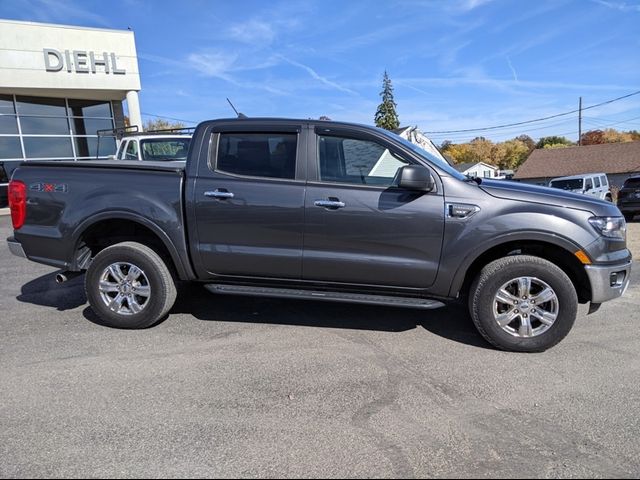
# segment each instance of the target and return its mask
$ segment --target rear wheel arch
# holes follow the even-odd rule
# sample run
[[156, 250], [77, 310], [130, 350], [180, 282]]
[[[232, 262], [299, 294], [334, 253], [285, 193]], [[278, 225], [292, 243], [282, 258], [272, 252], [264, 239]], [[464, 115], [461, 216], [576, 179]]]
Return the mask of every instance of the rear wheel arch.
[[111, 212], [91, 217], [81, 223], [76, 229], [73, 235], [72, 270], [82, 270], [87, 268], [89, 260], [102, 250], [112, 245], [125, 241], [134, 241], [146, 243], [160, 255], [164, 257], [167, 264], [180, 279], [192, 279], [193, 275], [190, 266], [185, 266], [174, 244], [164, 231], [155, 224], [147, 219], [131, 213], [125, 212], [115, 213]]

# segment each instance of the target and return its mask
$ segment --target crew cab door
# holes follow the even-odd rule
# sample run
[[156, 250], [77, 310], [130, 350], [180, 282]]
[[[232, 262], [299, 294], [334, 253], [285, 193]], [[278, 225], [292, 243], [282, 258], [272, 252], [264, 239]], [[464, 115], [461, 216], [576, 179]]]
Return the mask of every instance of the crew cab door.
[[305, 177], [304, 166], [299, 160], [304, 149], [306, 135], [299, 125], [252, 126], [249, 121], [243, 125], [213, 126], [203, 143], [208, 143], [208, 152], [201, 155], [192, 194], [192, 207], [195, 212], [196, 238], [190, 242], [196, 245], [195, 262], [200, 278], [213, 278], [220, 276], [264, 277], [290, 279], [300, 279], [302, 263]]
[[405, 165], [418, 163], [411, 155], [376, 137], [361, 131], [344, 129], [334, 130], [316, 126], [315, 133], [311, 132], [308, 163], [309, 179], [305, 201], [305, 235], [303, 265], [303, 280], [425, 289], [433, 284], [437, 274], [442, 246], [444, 225], [444, 200], [441, 184], [431, 193], [418, 192], [397, 188], [397, 169]]

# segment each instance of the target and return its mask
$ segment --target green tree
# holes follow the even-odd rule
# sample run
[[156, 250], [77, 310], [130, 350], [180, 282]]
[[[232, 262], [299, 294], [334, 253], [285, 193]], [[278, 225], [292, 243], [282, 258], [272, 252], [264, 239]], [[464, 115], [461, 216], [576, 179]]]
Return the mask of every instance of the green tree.
[[559, 145], [570, 146], [575, 144], [565, 137], [561, 136], [550, 136], [548, 137], [544, 137], [540, 138], [536, 145], [536, 148], [545, 148], [546, 145]]
[[393, 87], [390, 78], [385, 70], [383, 78], [383, 89], [380, 95], [382, 98], [382, 103], [379, 105], [375, 115], [375, 123], [377, 127], [383, 128], [389, 130], [393, 130], [399, 127], [400, 123], [396, 109], [397, 105], [394, 100]]

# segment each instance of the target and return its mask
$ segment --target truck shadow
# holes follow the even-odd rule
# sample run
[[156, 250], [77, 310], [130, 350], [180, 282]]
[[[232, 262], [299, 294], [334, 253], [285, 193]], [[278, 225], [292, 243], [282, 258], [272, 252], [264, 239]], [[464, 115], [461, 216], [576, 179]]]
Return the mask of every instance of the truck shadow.
[[[178, 298], [169, 315], [182, 314], [192, 315], [197, 320], [248, 323], [392, 332], [403, 332], [420, 327], [434, 334], [453, 341], [482, 348], [493, 349], [477, 332], [470, 319], [466, 309], [463, 305], [455, 304], [436, 310], [422, 310], [328, 302], [265, 298], [240, 296], [214, 295], [206, 291], [201, 284], [179, 284]], [[83, 275], [61, 284], [55, 283], [55, 273], [51, 273], [28, 282], [22, 286], [18, 301], [53, 308], [59, 311], [71, 310], [86, 304]], [[86, 319], [101, 326], [100, 320], [88, 306], [82, 312]]]
[[77, 277], [62, 284], [56, 284], [55, 277], [57, 272], [53, 272], [35, 279], [25, 284], [21, 288], [21, 293], [17, 297], [18, 301], [25, 303], [55, 308], [59, 311], [64, 311], [74, 309], [88, 302], [84, 291], [84, 276]]

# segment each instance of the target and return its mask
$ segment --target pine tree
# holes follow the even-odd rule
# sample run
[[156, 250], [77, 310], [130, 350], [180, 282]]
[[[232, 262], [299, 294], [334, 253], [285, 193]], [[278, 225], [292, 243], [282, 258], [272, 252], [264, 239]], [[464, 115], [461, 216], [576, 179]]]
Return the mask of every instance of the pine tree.
[[383, 89], [380, 95], [382, 98], [382, 103], [379, 105], [375, 115], [375, 123], [377, 127], [383, 128], [389, 130], [393, 130], [399, 127], [400, 123], [396, 109], [397, 106], [394, 100], [392, 83], [386, 71], [385, 70], [383, 78]]

